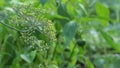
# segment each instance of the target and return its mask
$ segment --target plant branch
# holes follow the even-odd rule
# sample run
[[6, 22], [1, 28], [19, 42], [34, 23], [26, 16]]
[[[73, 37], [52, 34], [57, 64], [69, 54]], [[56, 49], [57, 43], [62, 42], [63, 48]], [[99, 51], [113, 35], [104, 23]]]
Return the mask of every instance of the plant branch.
[[24, 30], [20, 30], [16, 28], [6, 24], [2, 22], [0, 22], [1, 24], [9, 28], [19, 32], [27, 32], [32, 29], [34, 29], [32, 27], [28, 29]]
[[1, 24], [9, 28], [17, 31], [20, 32], [20, 30], [15, 28], [16, 27], [13, 27], [2, 22], [0, 22]]

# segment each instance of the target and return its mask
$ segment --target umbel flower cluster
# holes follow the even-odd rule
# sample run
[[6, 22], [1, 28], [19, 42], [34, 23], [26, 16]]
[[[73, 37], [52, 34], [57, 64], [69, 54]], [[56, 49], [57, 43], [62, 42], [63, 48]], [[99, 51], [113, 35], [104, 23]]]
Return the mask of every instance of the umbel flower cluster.
[[29, 46], [30, 48], [35, 49], [44, 50], [49, 49], [50, 44], [51, 45], [55, 45], [54, 44], [56, 38], [55, 37], [55, 30], [53, 22], [52, 22], [46, 18], [45, 19], [44, 14], [47, 13], [39, 8], [41, 7], [35, 7], [32, 5], [21, 5], [17, 6], [15, 8], [15, 5], [12, 9], [12, 10], [11, 14], [10, 12], [5, 12], [9, 14], [9, 18], [8, 18], [6, 23], [11, 26], [14, 28], [12, 29], [14, 29], [20, 33], [20, 37], [19, 37], [21, 41], [23, 41], [24, 44]]

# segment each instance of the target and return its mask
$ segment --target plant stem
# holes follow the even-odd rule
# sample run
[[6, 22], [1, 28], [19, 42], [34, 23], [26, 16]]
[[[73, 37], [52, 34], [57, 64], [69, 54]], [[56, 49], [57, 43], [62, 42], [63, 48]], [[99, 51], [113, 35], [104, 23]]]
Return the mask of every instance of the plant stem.
[[1, 24], [9, 28], [19, 32], [27, 32], [33, 28], [30, 28], [26, 30], [20, 30], [16, 28], [6, 24], [2, 22], [0, 22]]
[[56, 44], [52, 55], [51, 61], [52, 60], [53, 60], [56, 52], [57, 46]]
[[69, 59], [71, 59], [74, 52], [75, 48], [77, 45], [75, 44], [70, 55]]
[[1, 24], [9, 28], [20, 32], [21, 31], [17, 29], [4, 23], [0, 22]]

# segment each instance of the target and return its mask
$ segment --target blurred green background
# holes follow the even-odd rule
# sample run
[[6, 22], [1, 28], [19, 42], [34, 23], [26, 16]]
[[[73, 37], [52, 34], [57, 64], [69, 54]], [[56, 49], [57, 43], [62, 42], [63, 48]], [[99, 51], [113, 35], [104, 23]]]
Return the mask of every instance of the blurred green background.
[[120, 68], [120, 29], [120, 0], [0, 0], [0, 68]]

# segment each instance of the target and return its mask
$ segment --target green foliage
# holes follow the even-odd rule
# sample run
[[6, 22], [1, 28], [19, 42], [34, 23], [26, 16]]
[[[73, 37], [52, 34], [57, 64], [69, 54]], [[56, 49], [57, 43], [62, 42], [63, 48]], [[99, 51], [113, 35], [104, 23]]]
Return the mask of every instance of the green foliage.
[[120, 68], [120, 64], [119, 66], [120, 60], [120, 48], [119, 50], [120, 44], [120, 30], [119, 32], [120, 26], [120, 0], [66, 0], [0, 0], [0, 68]]
[[102, 4], [101, 3], [97, 3], [96, 6], [96, 12], [98, 16], [102, 18], [109, 19], [109, 9], [108, 9]]
[[77, 27], [76, 23], [75, 23], [72, 21], [68, 23], [64, 26], [63, 31], [63, 33], [66, 39], [66, 46], [68, 46], [70, 42], [74, 37], [76, 33], [77, 29]]
[[40, 0], [40, 3], [43, 5], [48, 1], [46, 0]]
[[108, 24], [109, 16], [109, 9], [104, 6], [103, 4], [99, 3], [97, 3], [96, 6], [96, 12], [98, 17], [99, 15], [99, 17], [105, 26], [106, 25]]

